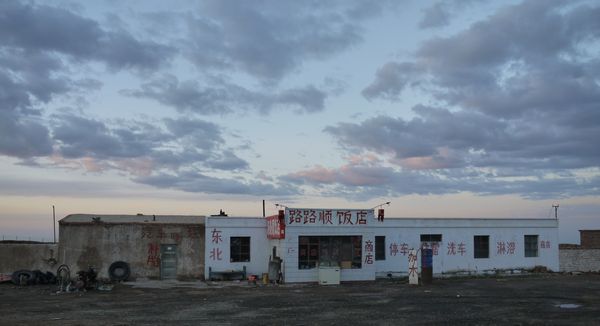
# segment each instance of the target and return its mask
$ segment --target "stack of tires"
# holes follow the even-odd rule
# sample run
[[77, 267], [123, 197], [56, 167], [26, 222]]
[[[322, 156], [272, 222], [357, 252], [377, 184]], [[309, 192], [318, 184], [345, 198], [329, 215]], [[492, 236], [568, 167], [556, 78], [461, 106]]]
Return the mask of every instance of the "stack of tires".
[[56, 276], [52, 272], [48, 271], [44, 273], [39, 270], [32, 270], [34, 271], [26, 270], [16, 270], [12, 275], [12, 282], [17, 285], [23, 285], [46, 284], [56, 284]]

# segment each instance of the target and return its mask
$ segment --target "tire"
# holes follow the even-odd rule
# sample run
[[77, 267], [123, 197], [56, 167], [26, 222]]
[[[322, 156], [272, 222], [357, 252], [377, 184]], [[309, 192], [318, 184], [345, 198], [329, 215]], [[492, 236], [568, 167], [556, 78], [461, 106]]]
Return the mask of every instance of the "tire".
[[111, 264], [109, 268], [109, 275], [111, 280], [114, 281], [120, 282], [121, 281], [125, 281], [129, 278], [130, 274], [130, 268], [128, 264], [128, 263], [121, 261], [116, 261]]
[[[12, 275], [12, 282], [16, 285], [27, 285], [32, 284], [30, 283], [34, 281], [35, 274], [31, 271], [27, 270], [17, 270], [19, 271], [15, 271]], [[21, 282], [21, 278], [23, 278], [23, 283]]]
[[33, 280], [32, 280], [31, 284], [47, 284], [47, 281], [44, 273], [43, 273], [39, 270], [33, 270], [32, 272], [34, 276]]
[[57, 282], [56, 276], [51, 272], [49, 271], [48, 270], [45, 274], [48, 284], [56, 284]]

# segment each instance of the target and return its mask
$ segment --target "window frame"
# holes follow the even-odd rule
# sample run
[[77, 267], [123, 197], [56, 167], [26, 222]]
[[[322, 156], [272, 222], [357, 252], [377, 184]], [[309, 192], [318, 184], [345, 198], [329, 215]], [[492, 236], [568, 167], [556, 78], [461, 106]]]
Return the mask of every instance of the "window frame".
[[[474, 259], [485, 259], [490, 257], [490, 236], [488, 235], [474, 235], [473, 240], [473, 249], [474, 247], [473, 255]], [[486, 244], [487, 241], [487, 246]]]
[[[532, 258], [539, 257], [539, 235], [524, 235], [524, 257], [528, 258]], [[528, 241], [528, 239], [535, 239], [535, 246], [533, 246], [531, 240]]]
[[[363, 265], [362, 239], [362, 235], [344, 236], [331, 235], [307, 236], [300, 235], [298, 238], [298, 270], [317, 269], [321, 263], [324, 266], [338, 266], [343, 269], [361, 269]], [[350, 267], [343, 266], [342, 262], [350, 262]]]
[[[251, 236], [231, 236], [230, 239], [230, 262], [236, 262], [234, 263], [245, 262], [251, 262]], [[238, 241], [239, 239], [239, 244], [233, 243]], [[245, 248], [248, 252], [243, 252]], [[243, 243], [247, 241], [247, 244]]]

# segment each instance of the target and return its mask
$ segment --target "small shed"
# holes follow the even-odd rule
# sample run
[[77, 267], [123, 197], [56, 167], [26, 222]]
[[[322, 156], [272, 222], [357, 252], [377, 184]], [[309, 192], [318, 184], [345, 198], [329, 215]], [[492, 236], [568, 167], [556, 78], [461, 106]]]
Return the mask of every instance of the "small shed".
[[63, 263], [69, 265], [72, 271], [84, 270], [93, 266], [101, 278], [108, 278], [110, 265], [120, 261], [128, 263], [131, 279], [142, 277], [156, 279], [181, 279], [204, 278], [205, 216], [157, 215], [109, 215], [87, 214], [70, 214], [59, 221], [59, 229], [60, 239], [58, 251], [58, 260]]

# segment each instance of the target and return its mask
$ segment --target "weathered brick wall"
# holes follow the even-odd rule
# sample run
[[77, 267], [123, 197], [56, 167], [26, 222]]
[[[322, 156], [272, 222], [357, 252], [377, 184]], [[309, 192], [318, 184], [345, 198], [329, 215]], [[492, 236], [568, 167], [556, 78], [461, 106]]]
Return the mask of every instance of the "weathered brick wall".
[[45, 243], [35, 244], [11, 243], [0, 243], [0, 273], [11, 273], [20, 269], [33, 270], [39, 269], [44, 272], [49, 271], [55, 273], [59, 263], [57, 260], [57, 244], [49, 244]]
[[580, 235], [581, 247], [583, 248], [592, 249], [600, 249], [600, 230], [584, 230], [580, 231]]
[[559, 257], [560, 271], [565, 272], [579, 272], [600, 271], [600, 249], [566, 249], [559, 251]]

